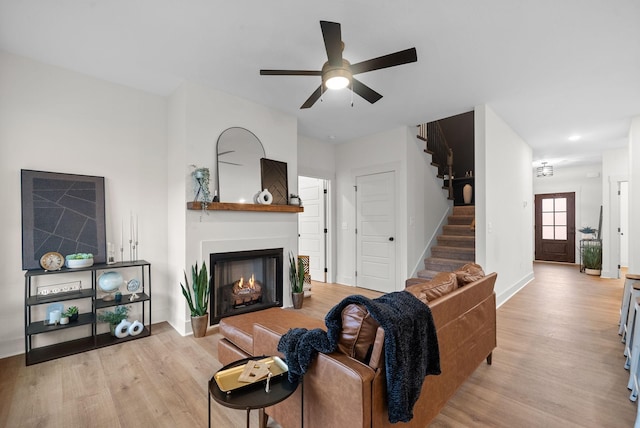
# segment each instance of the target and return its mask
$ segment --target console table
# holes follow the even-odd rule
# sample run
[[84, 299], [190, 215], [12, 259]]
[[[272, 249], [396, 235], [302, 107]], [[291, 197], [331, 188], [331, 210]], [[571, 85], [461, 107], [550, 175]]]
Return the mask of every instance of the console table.
[[[90, 267], [70, 269], [64, 267], [57, 271], [31, 270], [25, 272], [25, 304], [24, 308], [25, 342], [25, 357], [26, 365], [31, 365], [82, 352], [149, 336], [151, 332], [151, 264], [144, 260], [109, 264], [96, 264]], [[134, 305], [138, 307], [141, 315], [141, 321], [144, 326], [141, 332], [135, 336], [120, 338], [113, 336], [108, 332], [98, 333], [98, 312], [105, 309], [112, 309], [119, 305]], [[121, 303], [97, 297], [97, 285], [100, 274], [111, 270], [128, 271], [128, 275], [137, 279], [141, 285], [135, 300], [130, 301], [131, 294], [123, 294]], [[79, 314], [78, 320], [65, 325], [56, 324], [50, 325], [42, 313], [47, 305], [62, 302], [85, 307], [84, 311]], [[69, 329], [78, 330], [79, 339], [57, 339], [56, 332]], [[34, 339], [38, 336], [49, 336], [52, 343], [42, 346], [34, 346]], [[57, 285], [52, 283], [67, 276], [75, 282]], [[53, 289], [45, 294], [39, 291], [39, 287]], [[82, 287], [82, 280], [90, 285]]]

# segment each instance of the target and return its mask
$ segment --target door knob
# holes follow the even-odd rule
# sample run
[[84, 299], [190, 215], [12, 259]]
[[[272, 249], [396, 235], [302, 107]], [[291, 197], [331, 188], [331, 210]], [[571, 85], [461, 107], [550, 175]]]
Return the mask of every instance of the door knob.
[[394, 237], [389, 237], [389, 241], [394, 241]]

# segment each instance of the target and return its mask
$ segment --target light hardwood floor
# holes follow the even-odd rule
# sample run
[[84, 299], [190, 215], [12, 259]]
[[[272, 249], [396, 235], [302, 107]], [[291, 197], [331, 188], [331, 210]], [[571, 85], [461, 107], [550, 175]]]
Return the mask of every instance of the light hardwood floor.
[[[629, 371], [624, 370], [623, 346], [616, 332], [623, 280], [606, 280], [580, 274], [576, 266], [536, 263], [534, 267], [536, 279], [510, 300], [498, 309], [498, 347], [493, 354], [493, 366], [482, 364], [458, 391], [430, 427], [632, 427], [637, 405], [629, 401], [626, 386]], [[138, 340], [28, 367], [24, 366], [24, 355], [0, 360], [0, 427], [204, 427], [207, 420], [207, 380], [221, 365], [217, 360], [217, 342], [220, 337], [216, 328], [210, 328], [206, 338], [181, 337], [166, 323], [154, 324], [153, 336]], [[305, 300], [303, 312], [320, 319], [336, 303], [348, 295], [357, 293], [376, 298], [380, 293], [330, 284], [314, 283], [314, 296]], [[220, 428], [243, 427], [245, 422], [244, 412], [212, 404], [213, 426]], [[257, 412], [252, 412], [252, 426], [257, 426]]]

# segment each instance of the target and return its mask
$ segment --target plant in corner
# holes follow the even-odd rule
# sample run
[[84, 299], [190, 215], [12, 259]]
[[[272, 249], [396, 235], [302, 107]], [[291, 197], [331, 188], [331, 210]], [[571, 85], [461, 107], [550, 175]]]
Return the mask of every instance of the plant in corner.
[[303, 288], [304, 284], [304, 265], [302, 259], [297, 259], [297, 262], [292, 252], [289, 252], [289, 259], [290, 264], [289, 271], [289, 276], [292, 295], [293, 305], [295, 309], [299, 309], [302, 307], [304, 296], [304, 292]]
[[593, 275], [599, 275], [602, 267], [602, 249], [600, 245], [588, 245], [582, 248], [582, 262], [585, 268], [585, 273]]
[[207, 272], [206, 264], [203, 261], [202, 266], [199, 272], [197, 264], [191, 267], [191, 276], [192, 280], [190, 285], [186, 272], [184, 273], [186, 286], [181, 283], [182, 293], [188, 304], [191, 314], [191, 323], [194, 337], [202, 337], [206, 335], [208, 320], [208, 308], [210, 288], [210, 279]]

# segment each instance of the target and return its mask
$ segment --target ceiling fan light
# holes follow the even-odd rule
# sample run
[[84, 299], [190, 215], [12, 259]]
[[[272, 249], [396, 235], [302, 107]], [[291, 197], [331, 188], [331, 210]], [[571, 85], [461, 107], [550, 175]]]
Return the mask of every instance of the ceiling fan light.
[[350, 70], [350, 66], [349, 62], [343, 59], [342, 62], [342, 66], [331, 66], [328, 62], [323, 66], [322, 75], [324, 85], [327, 89], [334, 90], [342, 89], [350, 85], [351, 83], [352, 74]]
[[350, 85], [350, 81], [347, 77], [341, 76], [335, 76], [327, 79], [325, 84], [327, 88], [333, 90], [342, 89]]

